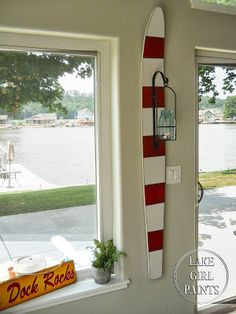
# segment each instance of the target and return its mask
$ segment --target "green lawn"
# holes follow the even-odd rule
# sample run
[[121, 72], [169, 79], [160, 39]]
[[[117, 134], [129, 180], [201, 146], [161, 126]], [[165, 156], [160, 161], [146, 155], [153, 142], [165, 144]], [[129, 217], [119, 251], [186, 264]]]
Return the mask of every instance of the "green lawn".
[[60, 188], [47, 190], [37, 191], [20, 192], [2, 193], [0, 195], [0, 216], [12, 215], [14, 214], [29, 213], [48, 210], [55, 209], [77, 206], [83, 205], [94, 204], [96, 200], [96, 189], [94, 185], [88, 185], [84, 186], [80, 186]]
[[199, 176], [199, 180], [202, 185], [204, 189], [209, 189], [227, 186], [231, 186], [236, 185], [236, 169], [233, 169], [231, 170], [218, 171], [212, 172], [200, 173]]

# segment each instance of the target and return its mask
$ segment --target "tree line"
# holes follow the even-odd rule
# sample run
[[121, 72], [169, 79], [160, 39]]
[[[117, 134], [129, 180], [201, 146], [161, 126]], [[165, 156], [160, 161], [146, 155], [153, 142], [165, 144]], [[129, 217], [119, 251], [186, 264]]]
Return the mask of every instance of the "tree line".
[[[42, 111], [57, 112], [64, 114], [72, 115], [75, 108], [72, 106], [72, 101], [59, 82], [60, 77], [66, 74], [72, 74], [77, 77], [85, 78], [91, 76], [94, 70], [94, 56], [87, 56], [38, 52], [24, 52], [0, 51], [0, 105], [1, 113], [8, 113], [14, 116], [20, 115], [23, 111], [35, 106], [39, 109], [42, 105]], [[78, 100], [78, 95], [73, 96]], [[81, 96], [83, 101], [85, 97]], [[68, 113], [68, 107], [71, 111]]]
[[[20, 52], [0, 51], [0, 114], [6, 113], [15, 118], [26, 118], [38, 113], [49, 112], [56, 112], [60, 116], [64, 118], [74, 118], [78, 110], [88, 108], [93, 112], [94, 102], [93, 95], [82, 94], [77, 91], [69, 92], [65, 92], [58, 80], [67, 73], [83, 78], [89, 77], [93, 74], [95, 61], [94, 56], [87, 56], [38, 52]], [[199, 65], [198, 73], [199, 75], [199, 100], [201, 106], [209, 107], [211, 103], [214, 107], [222, 106], [222, 101], [217, 98], [219, 94], [215, 81], [216, 76], [215, 65]], [[228, 66], [224, 68], [223, 91], [233, 93], [236, 86], [236, 69]], [[226, 118], [234, 115], [235, 99], [230, 97], [224, 105]], [[202, 104], [206, 99], [202, 96], [209, 96], [206, 104]]]
[[[62, 111], [58, 109], [54, 110], [57, 114], [58, 118], [68, 119], [72, 119], [76, 117], [79, 110], [87, 108], [92, 112], [94, 112], [94, 94], [81, 93], [75, 89], [70, 91], [66, 91], [63, 95], [61, 100], [61, 104], [66, 109]], [[23, 120], [38, 114], [43, 113], [50, 113], [49, 108], [44, 106], [38, 102], [33, 102], [31, 101], [21, 107], [18, 111], [10, 115], [13, 119], [18, 120]], [[5, 111], [4, 113], [9, 114]]]
[[225, 99], [216, 98], [215, 101], [215, 103], [210, 102], [210, 99], [212, 99], [208, 96], [204, 96], [201, 99], [200, 103], [199, 101], [199, 110], [206, 110], [221, 109], [223, 114], [224, 118], [229, 119], [231, 119], [236, 118], [236, 96], [229, 96]]

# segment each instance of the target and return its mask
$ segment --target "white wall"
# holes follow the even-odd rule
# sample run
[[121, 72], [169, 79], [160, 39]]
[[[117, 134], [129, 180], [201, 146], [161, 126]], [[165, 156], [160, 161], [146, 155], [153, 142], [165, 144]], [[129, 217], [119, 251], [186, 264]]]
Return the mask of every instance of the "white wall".
[[[36, 312], [36, 314], [92, 313], [103, 314], [109, 313], [116, 314], [190, 314], [194, 312], [193, 306], [182, 299], [175, 290], [172, 281], [173, 267], [181, 255], [194, 247], [194, 188], [195, 166], [194, 119], [195, 79], [194, 50], [196, 46], [231, 50], [236, 51], [235, 31], [236, 27], [236, 21], [235, 16], [225, 15], [190, 9], [190, 0], [30, 0], [0, 0], [0, 26], [72, 32], [118, 37], [120, 46], [120, 100], [122, 155], [122, 176], [124, 248], [128, 256], [125, 263], [125, 273], [133, 281], [128, 289], [59, 306]], [[141, 162], [141, 106], [140, 79], [142, 43], [146, 24], [153, 8], [159, 4], [164, 10], [166, 21], [166, 74], [177, 93], [178, 101], [177, 119], [178, 127], [178, 137], [176, 142], [168, 143], [167, 148], [167, 164], [172, 165], [182, 165], [183, 184], [167, 186], [165, 217], [164, 262], [164, 275], [162, 279], [154, 281], [147, 280], [147, 271], [145, 251], [145, 235], [143, 209], [143, 200]]]

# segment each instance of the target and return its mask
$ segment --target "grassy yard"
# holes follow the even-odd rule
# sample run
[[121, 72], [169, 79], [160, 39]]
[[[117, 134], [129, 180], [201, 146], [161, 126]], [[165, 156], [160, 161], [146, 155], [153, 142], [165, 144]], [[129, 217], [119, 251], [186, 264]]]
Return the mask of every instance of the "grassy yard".
[[214, 172], [200, 173], [199, 176], [199, 180], [202, 185], [204, 189], [209, 189], [227, 186], [231, 186], [236, 185], [236, 169], [231, 169], [233, 170], [216, 171]]
[[[84, 186], [78, 186], [61, 188], [38, 191], [16, 192], [4, 193], [0, 193], [0, 216], [12, 215], [14, 214], [29, 213], [54, 209], [94, 204], [96, 200], [96, 189], [94, 185], [88, 185]], [[219, 187], [236, 185], [236, 168], [231, 170], [228, 170], [212, 172], [202, 173], [199, 174], [199, 180], [203, 186], [204, 189], [210, 189]]]
[[94, 204], [96, 200], [96, 191], [94, 185], [88, 185], [84, 186], [80, 186], [60, 188], [47, 190], [37, 191], [20, 192], [2, 193], [0, 195], [0, 216], [12, 215], [14, 214], [29, 213], [48, 210], [55, 209], [77, 206], [83, 205]]

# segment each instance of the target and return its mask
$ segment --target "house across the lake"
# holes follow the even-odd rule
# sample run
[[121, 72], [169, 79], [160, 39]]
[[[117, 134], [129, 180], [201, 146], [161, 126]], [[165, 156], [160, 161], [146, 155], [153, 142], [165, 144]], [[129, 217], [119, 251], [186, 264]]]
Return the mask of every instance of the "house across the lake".
[[0, 115], [0, 125], [6, 125], [8, 122], [8, 116], [6, 115]]
[[56, 122], [57, 118], [57, 114], [55, 113], [40, 113], [42, 114], [38, 114], [26, 119], [26, 121], [25, 119], [26, 124], [31, 125], [40, 125], [45, 124], [43, 125], [54, 124]]
[[218, 109], [211, 110], [207, 109], [208, 110], [199, 110], [199, 122], [202, 123], [213, 123], [218, 121], [222, 121], [221, 122], [225, 119], [223, 119], [223, 114], [222, 110]]
[[94, 123], [94, 113], [90, 110], [88, 108], [84, 108], [86, 109], [79, 110], [77, 114], [76, 121], [77, 119], [77, 124], [86, 124], [93, 125]]

